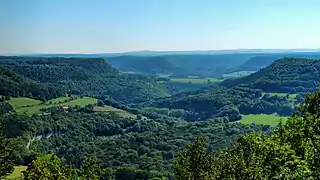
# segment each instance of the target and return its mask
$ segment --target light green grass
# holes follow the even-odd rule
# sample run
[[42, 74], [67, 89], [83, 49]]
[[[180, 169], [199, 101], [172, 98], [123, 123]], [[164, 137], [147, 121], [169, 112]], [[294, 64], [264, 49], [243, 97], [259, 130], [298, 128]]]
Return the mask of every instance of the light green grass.
[[222, 81], [222, 79], [214, 78], [171, 78], [171, 81], [174, 82], [185, 83], [200, 84], [207, 84], [209, 80], [210, 81], [213, 83], [218, 83]]
[[159, 77], [166, 78], [170, 77], [171, 74], [166, 74], [158, 73], [157, 76]]
[[22, 179], [22, 171], [25, 171], [27, 168], [27, 166], [15, 166], [14, 169], [13, 173], [6, 178], [11, 180], [15, 179]]
[[34, 105], [36, 105], [41, 103], [41, 101], [25, 97], [21, 97], [17, 98], [9, 98], [11, 99], [7, 101], [15, 108], [20, 108], [24, 106], [31, 105], [29, 106]]
[[94, 107], [95, 112], [96, 111], [105, 112], [114, 112], [118, 114], [119, 116], [127, 118], [136, 118], [136, 115], [133, 114], [123, 110], [115, 108], [111, 106], [107, 106], [101, 107], [98, 106]]
[[[88, 97], [82, 97], [84, 98], [77, 97], [77, 99], [75, 99], [69, 102], [64, 102], [64, 100], [67, 100], [71, 97], [60, 97], [55, 99], [49, 100], [53, 102], [53, 104], [49, 104], [48, 102], [44, 103], [41, 102], [41, 101], [23, 97], [18, 97], [20, 98], [12, 98], [8, 101], [13, 107], [16, 112], [21, 114], [25, 113], [28, 115], [38, 114], [42, 113], [39, 109], [46, 108], [57, 106], [74, 106], [79, 105], [77, 106], [83, 107], [89, 104], [93, 104], [97, 103], [98, 100], [94, 98]], [[26, 107], [28, 105], [31, 107]], [[63, 103], [58, 103], [61, 102]]]
[[273, 126], [277, 126], [280, 121], [280, 120], [284, 120], [284, 121], [288, 118], [284, 117], [281, 117], [276, 115], [258, 114], [252, 114], [248, 115], [242, 115], [242, 120], [241, 118], [240, 123], [245, 124], [260, 124]]
[[[268, 93], [269, 94], [272, 96], [275, 96], [284, 97], [288, 94], [286, 93]], [[294, 99], [296, 98], [297, 94], [289, 94], [289, 99], [295, 100]], [[268, 94], [265, 92], [263, 92], [262, 96], [265, 96], [263, 95]]]
[[255, 72], [256, 71], [239, 71], [237, 72], [230, 73], [226, 74], [223, 74], [223, 78], [237, 78], [247, 76]]

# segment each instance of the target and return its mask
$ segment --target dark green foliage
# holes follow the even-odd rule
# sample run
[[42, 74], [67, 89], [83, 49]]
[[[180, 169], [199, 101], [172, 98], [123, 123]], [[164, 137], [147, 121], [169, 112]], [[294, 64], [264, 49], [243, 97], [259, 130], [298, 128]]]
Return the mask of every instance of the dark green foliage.
[[246, 77], [234, 80], [226, 80], [221, 84], [228, 86], [244, 85], [253, 88], [261, 89], [266, 92], [280, 92], [289, 93], [310, 92], [314, 92], [320, 85], [320, 60], [303, 59], [283, 58], [285, 59], [278, 60], [269, 66], [257, 72]]
[[163, 108], [179, 109], [183, 109], [189, 112], [193, 112], [195, 116], [185, 117], [186, 120], [193, 121], [202, 120], [213, 117], [228, 117], [230, 121], [235, 121], [241, 119], [241, 114], [261, 114], [259, 113], [270, 114], [277, 113], [283, 116], [289, 116], [293, 111], [293, 107], [290, 103], [289, 98], [275, 97], [270, 98], [262, 97], [262, 91], [258, 89], [251, 89], [243, 87], [234, 87], [234, 88], [211, 90], [210, 89], [203, 92], [195, 93], [186, 93], [177, 95], [167, 98], [158, 100], [153, 106]]
[[11, 96], [16, 97], [20, 96], [31, 97], [43, 100], [45, 99], [49, 99], [61, 96], [63, 91], [59, 89], [54, 87], [41, 84], [35, 81], [25, 77], [22, 75], [15, 72], [11, 68], [0, 65], [0, 94], [6, 96], [6, 101]]
[[248, 60], [256, 54], [224, 54], [202, 55], [193, 55], [171, 55], [149, 56], [128, 56], [110, 57], [106, 59], [112, 65], [117, 68], [121, 71], [127, 72], [131, 72], [147, 74], [168, 74], [174, 77], [201, 76], [199, 77], [216, 77], [220, 76], [229, 69], [234, 68]]
[[4, 131], [5, 131], [4, 127], [5, 127], [1, 119], [0, 120], [0, 179], [1, 179], [5, 177], [9, 174], [13, 172], [13, 165], [11, 162], [11, 150], [9, 146], [8, 140], [6, 139]]
[[50, 99], [58, 94], [55, 89], [51, 89], [48, 87], [55, 87], [56, 89], [63, 90], [64, 93], [97, 96], [102, 96], [110, 97], [116, 100], [124, 103], [141, 102], [151, 99], [167, 96], [167, 94], [164, 88], [156, 82], [153, 78], [136, 75], [127, 75], [119, 73], [116, 69], [112, 68], [107, 62], [102, 59], [61, 58], [46, 58], [24, 57], [0, 57], [0, 63], [6, 64], [6, 71], [1, 70], [0, 76], [3, 80], [9, 82], [0, 88], [0, 94], [16, 96], [21, 96], [34, 97], [39, 95], [42, 98]]
[[13, 111], [13, 108], [9, 103], [5, 102], [0, 102], [0, 116], [9, 112]]
[[203, 180], [212, 179], [212, 175], [214, 174], [213, 168], [212, 168], [214, 164], [212, 164], [214, 156], [211, 155], [213, 154], [208, 153], [206, 149], [205, 140], [203, 137], [200, 137], [195, 140], [193, 144], [190, 144], [187, 148], [187, 150], [178, 156], [177, 160], [174, 165], [174, 167], [176, 171], [175, 178], [179, 180], [187, 180], [192, 179], [196, 180], [199, 179]]
[[[235, 144], [225, 149], [215, 158], [210, 157], [202, 159], [197, 159], [195, 163], [205, 165], [207, 161], [214, 166], [211, 168], [205, 168], [197, 169], [189, 168], [189, 164], [183, 161], [200, 153], [202, 154], [211, 153], [198, 141], [188, 147], [186, 151], [191, 153], [179, 157], [176, 161], [176, 175], [177, 179], [197, 179], [197, 172], [204, 172], [201, 174], [209, 174], [212, 176], [206, 179], [222, 180], [227, 179], [259, 179], [263, 180], [276, 179], [286, 179], [290, 180], [301, 179], [320, 179], [320, 153], [318, 150], [320, 147], [320, 122], [319, 109], [320, 89], [313, 94], [307, 95], [305, 102], [301, 106], [298, 112], [293, 115], [287, 120], [285, 124], [280, 123], [278, 128], [270, 136], [251, 134], [239, 137]], [[190, 176], [187, 178], [184, 176]]]
[[234, 69], [234, 71], [259, 71], [259, 70], [268, 66], [277, 60], [285, 57], [296, 58], [320, 58], [320, 53], [314, 52], [298, 52], [296, 53], [282, 53], [266, 54], [258, 55], [252, 58], [246, 62], [240, 65], [238, 68]]
[[100, 166], [97, 162], [97, 158], [96, 157], [92, 157], [90, 158], [82, 164], [80, 171], [80, 175], [86, 179], [94, 180], [98, 180], [101, 175], [101, 170]]
[[226, 124], [213, 121], [199, 122], [186, 122], [165, 116], [150, 120], [146, 120], [124, 119], [111, 113], [109, 114], [69, 112], [45, 116], [35, 116], [31, 117], [16, 115], [6, 115], [4, 118], [9, 130], [7, 133], [11, 140], [14, 155], [13, 160], [18, 164], [25, 164], [29, 163], [31, 157], [35, 154], [55, 153], [60, 157], [66, 160], [67, 164], [71, 163], [78, 167], [89, 158], [88, 156], [96, 155], [101, 168], [111, 167], [115, 173], [118, 169], [128, 164], [136, 168], [133, 174], [139, 174], [137, 170], [143, 170], [144, 177], [147, 172], [149, 178], [154, 176], [149, 173], [163, 174], [155, 177], [172, 177], [172, 173], [171, 169], [173, 159], [178, 151], [197, 136], [202, 135], [208, 138], [209, 142], [209, 148], [216, 151], [231, 144], [239, 134], [245, 134], [254, 131], [261, 131], [264, 127], [255, 125], [248, 126], [237, 124], [226, 123]]
[[28, 166], [27, 170], [23, 172], [24, 179], [27, 180], [33, 180], [37, 179], [41, 180], [50, 179], [58, 179], [63, 180], [72, 179], [76, 177], [76, 175], [71, 168], [63, 164], [60, 159], [57, 156], [51, 154], [39, 156]]

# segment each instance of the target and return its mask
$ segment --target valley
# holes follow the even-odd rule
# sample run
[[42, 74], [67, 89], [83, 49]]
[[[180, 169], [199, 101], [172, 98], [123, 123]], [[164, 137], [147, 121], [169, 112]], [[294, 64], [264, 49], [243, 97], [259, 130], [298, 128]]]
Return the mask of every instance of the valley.
[[2, 85], [0, 89], [0, 118], [5, 127], [4, 132], [13, 155], [11, 158], [15, 168], [14, 172], [7, 178], [12, 179], [22, 176], [21, 172], [34, 161], [35, 157], [44, 158], [53, 155], [71, 165], [77, 172], [92, 157], [96, 158], [95, 163], [104, 171], [99, 173], [106, 177], [121, 177], [129, 174], [146, 179], [173, 179], [176, 171], [172, 169], [182, 149], [189, 147], [190, 142], [196, 142], [198, 136], [205, 136], [207, 147], [210, 152], [219, 154], [222, 149], [233, 147], [238, 138], [251, 133], [261, 133], [268, 137], [278, 126], [280, 119], [285, 124], [291, 125], [292, 114], [297, 112], [299, 105], [309, 93], [315, 92], [320, 86], [320, 60], [300, 58], [281, 58], [273, 60], [266, 66], [250, 65], [254, 58], [262, 56], [274, 57], [272, 54], [255, 54], [199, 55], [166, 55], [141, 57], [135, 56], [119, 56], [111, 58], [34, 57], [0, 56], [0, 80]]

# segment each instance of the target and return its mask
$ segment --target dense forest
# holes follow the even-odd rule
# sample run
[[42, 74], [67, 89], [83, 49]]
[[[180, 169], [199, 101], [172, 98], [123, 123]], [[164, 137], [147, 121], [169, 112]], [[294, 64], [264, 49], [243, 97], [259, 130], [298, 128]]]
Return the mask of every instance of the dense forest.
[[[154, 63], [143, 63], [144, 75], [132, 74], [124, 74], [111, 66], [102, 58], [10, 57], [0, 57], [0, 148], [0, 179], [12, 173], [14, 166], [28, 166], [23, 175], [23, 179], [74, 179], [158, 180], [187, 179], [303, 179], [307, 177], [318, 177], [317, 151], [318, 143], [319, 91], [315, 94], [306, 96], [305, 102], [299, 105], [306, 93], [315, 91], [319, 85], [320, 60], [286, 58], [278, 60], [269, 66], [247, 77], [229, 80], [219, 83], [211, 84], [195, 91], [181, 92], [168, 85], [168, 79], [154, 76], [158, 72], [164, 73], [181, 68], [183, 63], [186, 71], [178, 72], [189, 73], [188, 69], [199, 55], [189, 57], [182, 55], [175, 57], [176, 64], [172, 66], [173, 55], [166, 55], [163, 61], [161, 57], [143, 57], [141, 62], [155, 58], [157, 62], [164, 64], [153, 70]], [[240, 123], [244, 115], [253, 115], [265, 114], [289, 117], [286, 122], [281, 122], [278, 127], [263, 125]], [[18, 113], [16, 103], [18, 98], [36, 103], [42, 113], [28, 114], [22, 111]], [[195, 71], [203, 71], [203, 76], [210, 71], [221, 72], [215, 68], [223, 64], [230, 55], [213, 55], [219, 59], [214, 67], [204, 67]], [[95, 99], [89, 105], [64, 105], [70, 101], [86, 99]], [[247, 58], [247, 54], [240, 54], [230, 61], [239, 58]], [[204, 61], [211, 61], [209, 56], [203, 56]], [[35, 105], [19, 105], [26, 109]], [[130, 114], [126, 116], [118, 112]], [[276, 167], [277, 162], [282, 166]]]
[[273, 131], [271, 136], [267, 136], [263, 134], [255, 134], [251, 133], [247, 135], [239, 137], [235, 143], [229, 147], [222, 150], [220, 154], [212, 153], [206, 146], [205, 138], [199, 138], [179, 155], [174, 165], [176, 172], [175, 178], [179, 180], [188, 179], [218, 180], [233, 179], [260, 179], [264, 180], [275, 179], [286, 179], [290, 180], [299, 179], [314, 179], [316, 180], [320, 178], [320, 155], [318, 149], [320, 143], [319, 138], [320, 134], [319, 127], [319, 112], [320, 93], [319, 89], [316, 93], [307, 95], [305, 100], [297, 112], [293, 114], [285, 124], [280, 123], [277, 129]]
[[320, 57], [320, 53], [318, 52], [297, 52], [293, 53], [279, 53], [265, 54], [261, 54], [251, 58], [251, 59], [242, 64], [238, 67], [234, 69], [231, 70], [233, 71], [257, 71], [270, 65], [277, 60], [280, 59], [287, 57], [294, 58], [302, 58], [319, 59]]
[[293, 112], [294, 106], [291, 102], [289, 98], [276, 96], [271, 96], [267, 94], [263, 95], [263, 91], [259, 89], [254, 89], [243, 87], [235, 87], [227, 89], [223, 88], [216, 90], [210, 90], [206, 92], [194, 93], [184, 93], [156, 101], [152, 106], [161, 108], [182, 109], [193, 112], [195, 115], [187, 119], [188, 120], [194, 121], [218, 117], [228, 117], [229, 121], [235, 121], [241, 119], [241, 114], [271, 114], [276, 113], [282, 116], [288, 116]]
[[162, 116], [158, 118], [144, 120], [140, 119], [124, 119], [113, 114], [75, 112], [73, 113], [62, 113], [50, 116], [41, 116], [31, 117], [20, 115], [7, 115], [2, 118], [6, 127], [5, 134], [11, 142], [13, 163], [28, 165], [36, 155], [52, 153], [65, 160], [67, 164], [71, 164], [77, 167], [81, 166], [84, 161], [91, 156], [95, 156], [102, 169], [107, 167], [116, 169], [120, 167], [124, 167], [130, 164], [131, 167], [149, 172], [156, 172], [168, 178], [174, 176], [171, 168], [173, 160], [176, 154], [191, 141], [200, 135], [207, 136], [211, 143], [210, 149], [216, 151], [231, 144], [235, 140], [238, 135], [256, 131], [263, 131], [267, 132], [271, 129], [266, 126], [247, 126], [239, 124], [221, 123], [218, 120], [209, 122], [188, 123], [171, 117]]
[[50, 99], [58, 95], [61, 91], [64, 93], [77, 94], [95, 96], [102, 96], [126, 103], [140, 102], [152, 99], [166, 96], [167, 94], [166, 90], [152, 78], [138, 75], [128, 75], [122, 74], [110, 66], [107, 62], [102, 59], [50, 58], [15, 57], [0, 57], [0, 63], [7, 71], [1, 71], [1, 78], [3, 83], [7, 83], [6, 86], [2, 86], [3, 91], [2, 95], [21, 96], [34, 97], [42, 99]]
[[121, 71], [128, 72], [133, 72], [145, 74], [168, 74], [174, 77], [185, 77], [189, 76], [210, 77], [219, 77], [225, 72], [230, 69], [234, 68], [240, 65], [248, 60], [256, 54], [216, 54], [214, 55], [174, 55], [152, 56], [143, 57], [135, 56], [126, 56], [110, 57], [105, 59], [112, 65]]
[[320, 72], [320, 60], [307, 59], [287, 58], [276, 61], [269, 66], [257, 72], [246, 77], [234, 80], [230, 79], [223, 82], [222, 84], [231, 87], [229, 86], [245, 85], [251, 88], [262, 89], [263, 91], [270, 92], [296, 93], [303, 92], [312, 92], [316, 90], [320, 85], [319, 70]]

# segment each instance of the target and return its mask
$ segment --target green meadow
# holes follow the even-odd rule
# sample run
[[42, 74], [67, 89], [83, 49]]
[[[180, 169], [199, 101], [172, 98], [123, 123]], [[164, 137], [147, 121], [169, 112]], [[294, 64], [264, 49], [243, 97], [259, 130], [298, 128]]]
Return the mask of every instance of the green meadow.
[[216, 83], [218, 83], [222, 81], [222, 79], [214, 78], [170, 78], [172, 82], [185, 83], [200, 84]]
[[242, 120], [241, 118], [240, 123], [247, 124], [260, 124], [273, 126], [277, 126], [280, 121], [281, 120], [286, 121], [287, 117], [281, 117], [274, 114], [270, 115], [264, 114], [251, 114], [249, 115], [242, 115]]
[[119, 109], [115, 108], [111, 106], [105, 106], [103, 107], [97, 106], [93, 108], [95, 109], [94, 110], [98, 112], [114, 112], [120, 116], [126, 118], [136, 118], [137, 116], [129, 112]]
[[88, 97], [84, 97], [72, 96], [70, 97], [61, 97], [45, 102], [29, 98], [24, 97], [20, 97], [16, 98], [13, 97], [9, 100], [8, 101], [13, 107], [16, 112], [21, 114], [25, 113], [28, 115], [39, 114], [41, 113], [40, 109], [58, 106], [74, 106], [79, 105], [77, 106], [83, 107], [90, 104], [96, 104], [98, 100], [94, 98]]

